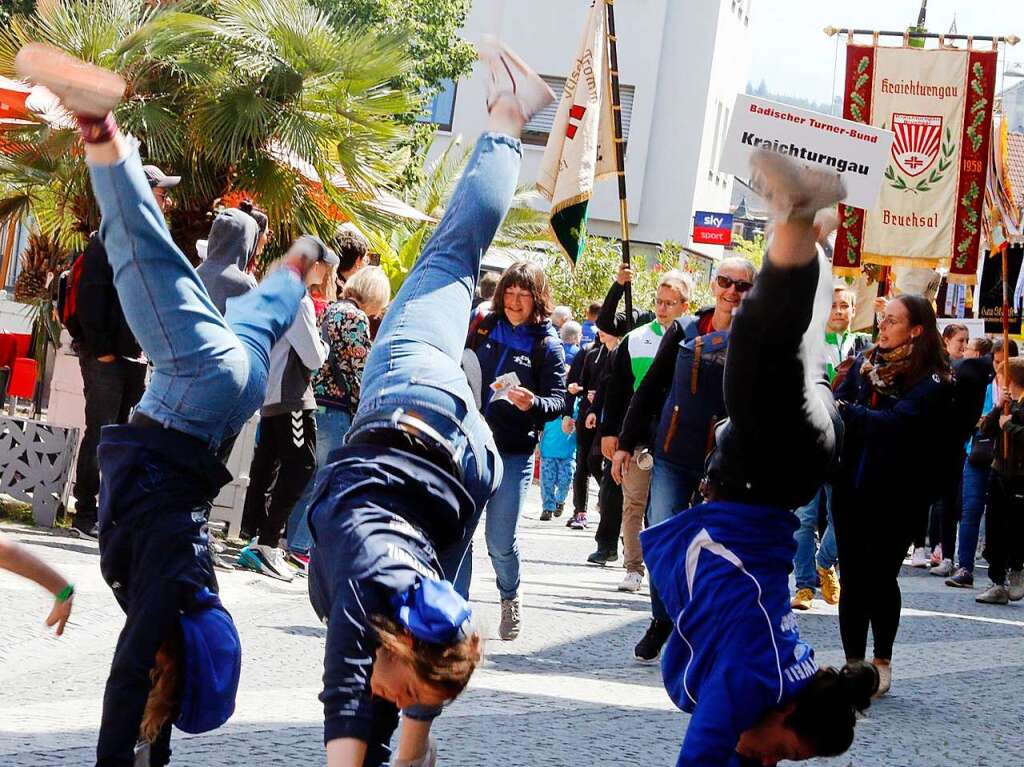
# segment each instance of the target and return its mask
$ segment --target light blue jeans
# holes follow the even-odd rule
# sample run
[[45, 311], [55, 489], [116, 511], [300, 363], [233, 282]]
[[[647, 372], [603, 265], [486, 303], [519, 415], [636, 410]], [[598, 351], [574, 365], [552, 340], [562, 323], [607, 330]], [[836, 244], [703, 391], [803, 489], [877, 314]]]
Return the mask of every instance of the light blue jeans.
[[517, 535], [519, 521], [524, 509], [528, 490], [533, 479], [534, 467], [534, 453], [520, 454], [502, 453], [503, 473], [501, 482], [486, 508], [485, 536], [488, 552], [495, 572], [498, 589], [501, 599], [512, 599], [517, 597], [521, 581], [520, 571], [521, 567]]
[[152, 377], [136, 409], [162, 425], [199, 438], [215, 450], [226, 440], [234, 437], [264, 401], [271, 348], [292, 324], [305, 290], [302, 280], [288, 268], [269, 275], [257, 289], [228, 303], [226, 319], [216, 309], [192, 266], [174, 243], [142, 169], [138, 152], [133, 149], [128, 157], [113, 165], [89, 165], [92, 184], [102, 215], [100, 233], [112, 270], [115, 287], [129, 326], [153, 366]]
[[[646, 516], [647, 527], [651, 527], [672, 518], [679, 513], [691, 507], [691, 502], [703, 476], [703, 471], [692, 470], [670, 462], [662, 458], [656, 458], [652, 472], [648, 506]], [[650, 590], [652, 617], [659, 620], [671, 620], [652, 580]]]
[[[837, 558], [837, 549], [831, 511], [831, 486], [826, 484], [809, 503], [795, 512], [800, 525], [794, 536], [798, 547], [794, 559], [794, 572], [797, 590], [807, 588], [815, 590], [817, 582], [816, 566], [827, 569], [835, 565]], [[817, 532], [820, 503], [824, 500], [828, 519], [827, 528], [818, 546]]]
[[[317, 469], [328, 465], [330, 455], [343, 445], [345, 437], [352, 423], [352, 416], [344, 409], [320, 405], [314, 415], [317, 427], [315, 456]], [[307, 517], [308, 508], [312, 498], [317, 475], [315, 471], [306, 488], [296, 504], [289, 518], [286, 530], [289, 550], [301, 554], [308, 554], [313, 544]]]
[[989, 468], [978, 468], [965, 461], [963, 472], [962, 499], [962, 514], [959, 527], [957, 564], [973, 574], [975, 564], [976, 552], [982, 521], [986, 506], [986, 501], [990, 472]]
[[387, 426], [397, 411], [413, 414], [437, 431], [451, 445], [461, 468], [464, 486], [477, 505], [473, 519], [468, 521], [463, 539], [438, 553], [444, 574], [464, 596], [468, 596], [470, 568], [464, 566], [480, 513], [502, 480], [501, 462], [489, 428], [478, 409], [461, 365], [466, 335], [481, 260], [508, 210], [517, 184], [521, 159], [520, 140], [502, 134], [486, 133], [480, 137], [442, 219], [389, 308], [372, 347], [363, 374], [360, 403], [347, 439], [369, 428]]

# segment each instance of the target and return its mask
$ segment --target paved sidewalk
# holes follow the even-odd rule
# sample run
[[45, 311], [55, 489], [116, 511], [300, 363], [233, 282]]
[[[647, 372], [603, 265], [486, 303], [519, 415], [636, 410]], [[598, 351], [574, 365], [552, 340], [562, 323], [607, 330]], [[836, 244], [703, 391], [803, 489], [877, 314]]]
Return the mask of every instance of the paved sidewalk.
[[[630, 652], [648, 622], [648, 597], [616, 592], [623, 570], [583, 564], [593, 547], [592, 533], [565, 529], [565, 518], [541, 524], [536, 498], [522, 524], [521, 548], [524, 559], [524, 626], [521, 638], [509, 644], [497, 639], [498, 599], [481, 535], [476, 548], [473, 596], [488, 637], [488, 660], [467, 691], [439, 720], [440, 764], [447, 766], [596, 764], [623, 767], [673, 766], [688, 718], [672, 706], [662, 688], [658, 667], [636, 666]], [[905, 610], [894, 662], [894, 689], [859, 726], [856, 746], [842, 758], [810, 762], [817, 765], [872, 767], [998, 767], [1024, 764], [1024, 604], [986, 608], [972, 601], [977, 591], [955, 591], [921, 571], [906, 571], [902, 580]], [[52, 532], [7, 526], [4, 530], [69, 574], [79, 590], [72, 624], [62, 639], [47, 636], [42, 626], [49, 599], [33, 585], [0, 572], [0, 766], [91, 765], [104, 681], [123, 616], [99, 575], [97, 545]], [[243, 572], [220, 574], [224, 601], [234, 615], [246, 650], [237, 713], [228, 726], [212, 734], [190, 738], [175, 733], [173, 765], [322, 765], [320, 690], [324, 631], [310, 608], [301, 579], [289, 584]], [[798, 617], [822, 664], [841, 661], [835, 609], [816, 601], [815, 609]]]

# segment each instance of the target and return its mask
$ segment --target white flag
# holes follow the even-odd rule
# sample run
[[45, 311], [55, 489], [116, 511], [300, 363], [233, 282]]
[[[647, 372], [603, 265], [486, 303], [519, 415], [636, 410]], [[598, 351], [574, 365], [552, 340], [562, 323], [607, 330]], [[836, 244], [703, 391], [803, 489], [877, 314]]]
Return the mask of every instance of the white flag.
[[574, 265], [585, 247], [587, 211], [595, 180], [617, 173], [606, 33], [606, 9], [604, 0], [595, 0], [592, 5], [580, 44], [562, 95], [541, 164], [537, 187], [551, 202], [551, 227], [558, 242]]

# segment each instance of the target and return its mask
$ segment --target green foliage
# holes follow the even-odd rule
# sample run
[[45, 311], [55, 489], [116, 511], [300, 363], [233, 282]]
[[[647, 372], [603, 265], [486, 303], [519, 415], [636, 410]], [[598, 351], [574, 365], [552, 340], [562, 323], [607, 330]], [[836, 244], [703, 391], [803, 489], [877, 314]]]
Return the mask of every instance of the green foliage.
[[[26, 41], [43, 41], [121, 74], [128, 83], [128, 96], [116, 113], [121, 126], [141, 140], [144, 158], [184, 177], [176, 192], [172, 229], [186, 252], [209, 227], [207, 215], [217, 198], [234, 190], [254, 195], [267, 210], [281, 245], [302, 231], [331, 236], [337, 212], [366, 226], [382, 226], [386, 219], [365, 203], [374, 190], [391, 182], [396, 148], [411, 132], [395, 118], [419, 109], [419, 97], [397, 88], [394, 83], [413, 69], [404, 39], [396, 33], [381, 33], [355, 25], [337, 26], [328, 15], [302, 0], [191, 0], [166, 8], [138, 0], [57, 0], [46, 13], [14, 18], [0, 33], [0, 75], [13, 76], [13, 56]], [[40, 123], [16, 136], [25, 146], [0, 165], [0, 212], [12, 216], [30, 212], [42, 230], [67, 248], [80, 246], [83, 234], [95, 226], [96, 212], [74, 133]], [[325, 180], [323, 193], [305, 180], [299, 166]], [[330, 182], [342, 174], [349, 185], [343, 191]]]
[[762, 267], [766, 246], [766, 242], [764, 234], [756, 234], [753, 240], [749, 240], [737, 235], [733, 236], [732, 251], [733, 255], [746, 258], [752, 262], [759, 271]]

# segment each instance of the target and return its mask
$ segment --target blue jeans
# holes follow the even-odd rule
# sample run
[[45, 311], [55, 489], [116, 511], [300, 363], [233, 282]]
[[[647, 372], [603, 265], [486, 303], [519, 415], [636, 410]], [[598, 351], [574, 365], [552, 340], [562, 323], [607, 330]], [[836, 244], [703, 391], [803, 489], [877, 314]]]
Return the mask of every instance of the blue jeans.
[[[655, 460], [651, 476], [651, 484], [646, 519], [647, 526], [651, 527], [667, 520], [691, 507], [691, 501], [698, 488], [704, 471], [692, 470], [660, 458]], [[652, 615], [657, 620], [671, 620], [652, 580], [650, 587]]]
[[959, 530], [957, 557], [958, 565], [973, 573], [980, 528], [985, 509], [990, 472], [990, 468], [978, 468], [965, 461], [963, 472], [962, 501], [962, 513]]
[[517, 184], [521, 157], [520, 140], [494, 132], [481, 135], [442, 219], [392, 303], [379, 330], [364, 369], [360, 403], [347, 439], [367, 428], [388, 426], [396, 413], [410, 413], [427, 423], [449, 443], [461, 468], [464, 485], [476, 504], [476, 513], [462, 540], [438, 553], [445, 577], [464, 595], [468, 595], [470, 567], [463, 567], [481, 511], [502, 480], [501, 462], [490, 431], [479, 410], [460, 364], [481, 260], [509, 208]]
[[521, 579], [520, 574], [520, 559], [517, 535], [519, 519], [524, 509], [527, 493], [533, 478], [534, 453], [502, 455], [503, 477], [496, 491], [486, 507], [485, 534], [487, 549], [495, 572], [498, 589], [501, 599], [512, 599], [518, 596]]
[[93, 189], [102, 213], [100, 233], [113, 273], [114, 283], [129, 326], [153, 366], [152, 377], [136, 409], [162, 425], [200, 439], [216, 450], [225, 440], [234, 437], [263, 402], [266, 391], [270, 349], [292, 324], [305, 290], [302, 280], [288, 268], [275, 271], [256, 289], [229, 302], [226, 318], [216, 309], [192, 266], [173, 242], [147, 180], [136, 150], [114, 165], [89, 165]]
[[541, 456], [540, 478], [542, 495], [542, 506], [544, 510], [555, 511], [558, 506], [564, 504], [570, 491], [575, 470], [575, 458], [552, 458]]
[[[816, 589], [816, 567], [829, 568], [835, 565], [837, 558], [837, 549], [831, 515], [831, 486], [825, 485], [821, 492], [817, 493], [809, 503], [795, 512], [801, 526], [794, 535], [798, 547], [794, 558], [794, 572], [797, 589]], [[828, 522], [827, 528], [818, 547], [817, 532], [819, 511], [823, 496], [826, 503]]]
[[[327, 465], [331, 454], [343, 445], [345, 436], [351, 426], [352, 418], [348, 412], [337, 407], [320, 406], [314, 414], [317, 428], [315, 457], [317, 469]], [[313, 543], [308, 523], [307, 514], [316, 481], [315, 472], [296, 504], [287, 523], [286, 534], [289, 551], [308, 555]]]

